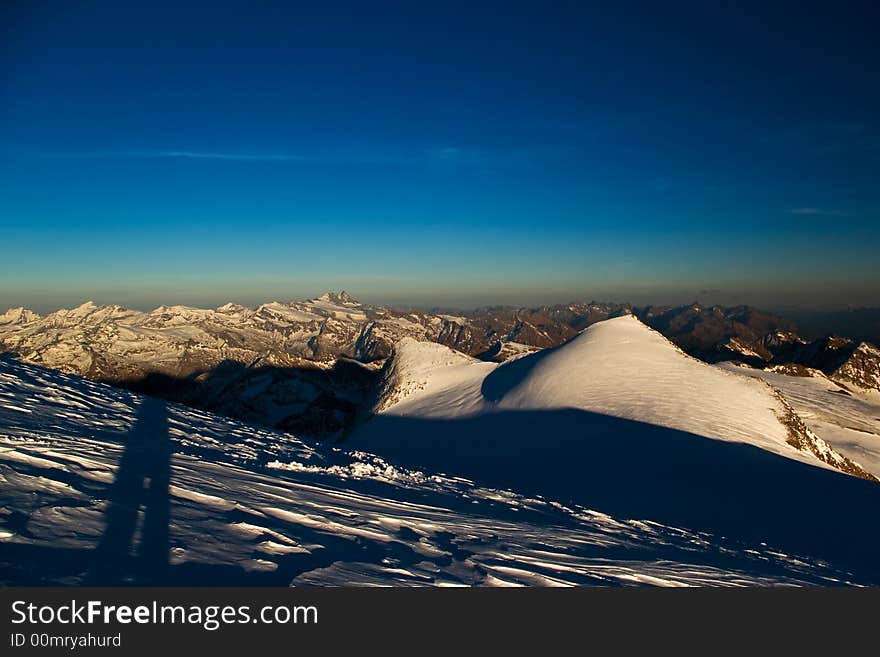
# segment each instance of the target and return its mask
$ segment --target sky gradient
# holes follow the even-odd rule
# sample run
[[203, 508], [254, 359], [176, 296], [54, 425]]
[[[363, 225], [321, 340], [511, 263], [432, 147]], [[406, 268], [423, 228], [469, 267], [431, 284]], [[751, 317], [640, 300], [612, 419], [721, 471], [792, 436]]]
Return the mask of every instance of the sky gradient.
[[203, 306], [308, 297], [329, 288], [347, 290], [372, 303], [455, 306], [599, 299], [641, 303], [751, 303], [766, 307], [880, 305], [880, 46], [874, 32], [878, 11], [865, 4], [702, 7], [633, 4], [535, 3], [529, 8], [487, 3], [334, 4], [322, 12], [298, 3], [142, 3], [4, 2], [0, 48], [0, 308], [22, 305], [45, 311], [90, 299], [141, 308], [177, 302]]

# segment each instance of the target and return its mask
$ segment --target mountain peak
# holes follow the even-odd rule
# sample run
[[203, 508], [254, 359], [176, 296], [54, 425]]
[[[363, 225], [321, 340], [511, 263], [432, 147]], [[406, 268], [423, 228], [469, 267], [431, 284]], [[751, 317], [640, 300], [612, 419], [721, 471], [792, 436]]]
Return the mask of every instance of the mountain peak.
[[36, 320], [41, 318], [41, 316], [31, 310], [24, 307], [9, 308], [5, 313], [0, 314], [0, 323], [7, 324], [18, 324]]
[[345, 304], [360, 305], [359, 301], [343, 290], [338, 293], [332, 291], [328, 291], [321, 295], [317, 300], [320, 301], [338, 304]]
[[92, 300], [87, 300], [78, 306], [70, 310], [70, 314], [83, 314], [91, 312], [98, 307]]
[[246, 313], [250, 312], [250, 309], [243, 305], [232, 302], [228, 302], [216, 308], [216, 312], [227, 314], [235, 314]]

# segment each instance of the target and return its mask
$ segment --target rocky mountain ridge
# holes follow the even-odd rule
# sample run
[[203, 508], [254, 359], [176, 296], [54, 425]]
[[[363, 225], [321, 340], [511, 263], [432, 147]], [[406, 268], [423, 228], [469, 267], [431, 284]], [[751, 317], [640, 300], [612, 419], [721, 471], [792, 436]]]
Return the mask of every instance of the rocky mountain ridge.
[[810, 342], [799, 336], [793, 323], [745, 306], [726, 308], [717, 306], [633, 307], [626, 304], [590, 302], [526, 308], [496, 306], [456, 312], [406, 310], [363, 304], [345, 292], [328, 292], [311, 300], [265, 303], [253, 309], [231, 302], [210, 310], [178, 305], [161, 306], [148, 312], [89, 302], [42, 316], [22, 307], [0, 314], [0, 349], [28, 362], [122, 386], [260, 424], [340, 439], [372, 394], [380, 368], [398, 342], [405, 338], [441, 344], [481, 360], [498, 361], [562, 344], [593, 323], [630, 313], [674, 342], [684, 351], [709, 363], [728, 360], [803, 376], [819, 371], [849, 390], [880, 390], [880, 353], [875, 346], [831, 336]]

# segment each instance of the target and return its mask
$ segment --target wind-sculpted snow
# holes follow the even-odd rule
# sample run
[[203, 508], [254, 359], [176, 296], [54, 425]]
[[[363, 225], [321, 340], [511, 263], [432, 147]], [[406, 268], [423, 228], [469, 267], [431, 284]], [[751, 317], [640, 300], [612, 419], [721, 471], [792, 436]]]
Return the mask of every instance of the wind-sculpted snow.
[[[387, 366], [379, 413], [354, 433], [349, 444], [420, 467], [464, 476], [486, 486], [513, 487], [523, 494], [542, 494], [560, 501], [588, 506], [618, 517], [645, 518], [698, 531], [777, 545], [876, 573], [877, 524], [870, 521], [880, 500], [880, 485], [835, 472], [834, 465], [867, 478], [871, 476], [841, 456], [805, 426], [784, 398], [766, 384], [692, 359], [631, 316], [596, 323], [567, 344], [496, 365], [450, 358], [445, 366], [441, 346], [403, 342], [398, 365]], [[439, 363], [433, 370], [418, 363]]]
[[[580, 339], [570, 340], [585, 328], [632, 311], [690, 353], [712, 363], [728, 358], [762, 367], [787, 367], [790, 374], [817, 367], [849, 389], [868, 390], [880, 396], [880, 350], [837, 337], [808, 342], [787, 329], [789, 323], [746, 307], [730, 308], [689, 306], [675, 309], [636, 308], [610, 303], [581, 303], [533, 308], [489, 307], [453, 314], [361, 304], [343, 291], [304, 301], [268, 302], [252, 309], [230, 302], [211, 310], [171, 304], [146, 312], [89, 302], [43, 316], [20, 307], [0, 314], [0, 352], [10, 352], [21, 360], [111, 384], [247, 422], [327, 440], [345, 439], [374, 400], [377, 373], [396, 345], [408, 342], [434, 343], [486, 362], [513, 360], [546, 348], [560, 348], [526, 360], [528, 368], [546, 358], [545, 366], [536, 368], [536, 377], [561, 355], [586, 347]], [[811, 438], [800, 435], [789, 441], [842, 470], [859, 475], [859, 466], [831, 454]], [[690, 412], [679, 417], [675, 409], [679, 397], [663, 408], [652, 408], [662, 424], [673, 418], [689, 426], [699, 419]], [[667, 380], [701, 370], [675, 361], [658, 376]], [[500, 369], [487, 380], [489, 398], [503, 377], [517, 373], [520, 364], [511, 370]], [[594, 390], [586, 386], [581, 393], [590, 397], [595, 411], [610, 388]], [[703, 429], [735, 435], [739, 422]], [[620, 414], [623, 403], [611, 398], [612, 414]], [[725, 386], [710, 386], [723, 396]], [[519, 403], [514, 393], [506, 403]]]
[[499, 365], [475, 361], [439, 345], [403, 340], [386, 373], [384, 391], [377, 408], [389, 415], [408, 417], [452, 418], [511, 410], [578, 409], [684, 431], [709, 438], [751, 444], [786, 457], [818, 464], [813, 455], [790, 445], [790, 428], [784, 421], [787, 409], [766, 385], [708, 365], [685, 355], [665, 338], [630, 315], [595, 324], [564, 345], [506, 361]]
[[719, 368], [764, 380], [778, 390], [791, 405], [809, 428], [824, 439], [832, 448], [856, 462], [874, 475], [880, 477], [880, 396], [871, 391], [848, 390], [816, 369], [809, 372], [810, 376], [790, 376], [780, 373], [727, 363], [718, 364]]
[[0, 360], [0, 581], [5, 584], [169, 584], [542, 585], [587, 584], [620, 585], [876, 584], [880, 578], [869, 567], [853, 568], [760, 541], [743, 541], [727, 531], [714, 534], [680, 528], [652, 517], [619, 515], [516, 490], [510, 485], [496, 486], [401, 464], [368, 453], [321, 446], [287, 434], [262, 430], [212, 415], [11, 360]]

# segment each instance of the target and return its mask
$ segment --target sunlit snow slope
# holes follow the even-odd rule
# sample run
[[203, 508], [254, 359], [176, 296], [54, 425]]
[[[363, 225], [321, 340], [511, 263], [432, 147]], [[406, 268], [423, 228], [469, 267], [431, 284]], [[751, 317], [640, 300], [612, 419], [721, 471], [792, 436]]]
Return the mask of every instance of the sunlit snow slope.
[[704, 531], [815, 550], [829, 558], [854, 559], [876, 569], [867, 538], [878, 532], [873, 517], [880, 486], [841, 474], [835, 467], [865, 474], [808, 429], [780, 394], [768, 384], [691, 359], [659, 334], [629, 315], [595, 324], [564, 345], [496, 365], [474, 361], [433, 344], [401, 342], [387, 370], [377, 415], [354, 433], [352, 445], [419, 466], [471, 478], [485, 485], [514, 487], [527, 494], [541, 494], [628, 517], [649, 518]]
[[853, 389], [846, 389], [817, 370], [809, 371], [813, 376], [793, 376], [727, 362], [719, 363], [717, 367], [766, 381], [781, 393], [807, 425], [837, 451], [857, 462], [874, 475], [880, 477], [880, 398], [871, 391], [866, 392]]
[[[11, 360], [0, 360], [0, 583], [5, 584], [319, 584], [467, 585], [650, 584], [658, 585], [808, 583], [880, 583], [872, 562], [855, 553], [830, 562], [806, 544], [790, 552], [775, 544], [677, 528], [647, 516], [619, 516], [516, 491], [394, 465], [376, 456], [313, 445], [283, 433], [261, 430], [207, 414]], [[834, 503], [816, 508], [819, 518], [841, 511], [835, 507], [845, 491], [853, 505], [845, 510], [844, 540], [855, 538], [858, 517], [870, 519], [866, 509], [877, 509], [869, 483], [786, 460], [819, 476]], [[794, 504], [799, 493], [782, 482], [778, 491]], [[877, 536], [865, 531], [858, 537], [873, 542]], [[539, 434], [536, 449], [545, 449]]]
[[714, 439], [747, 443], [787, 457], [827, 467], [810, 452], [801, 451], [789, 443], [791, 429], [784, 421], [788, 409], [768, 385], [709, 365], [685, 355], [668, 340], [630, 315], [597, 323], [566, 344], [499, 364], [479, 362], [440, 345], [405, 340], [399, 345], [379, 408], [387, 415], [432, 418], [450, 418], [509, 410], [578, 409], [674, 429]]

